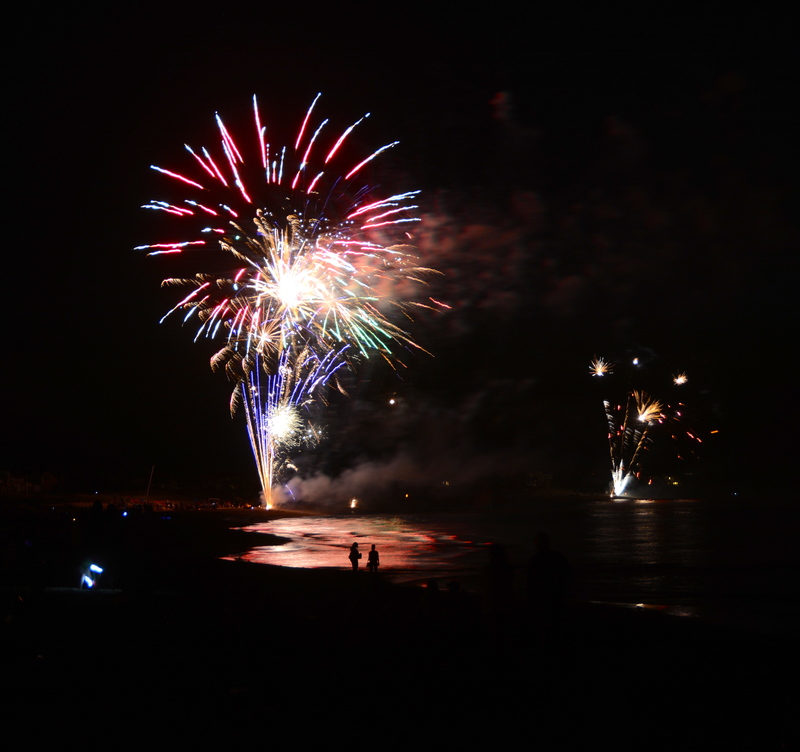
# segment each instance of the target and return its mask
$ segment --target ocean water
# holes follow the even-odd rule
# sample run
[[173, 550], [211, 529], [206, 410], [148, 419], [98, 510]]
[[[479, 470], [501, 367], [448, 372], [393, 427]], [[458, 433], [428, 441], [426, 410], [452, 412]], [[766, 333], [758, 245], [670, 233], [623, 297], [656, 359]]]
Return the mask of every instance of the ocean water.
[[370, 545], [375, 544], [380, 554], [382, 575], [396, 582], [411, 584], [436, 579], [441, 586], [455, 579], [465, 589], [475, 591], [480, 587], [480, 571], [487, 561], [487, 543], [502, 543], [516, 571], [515, 586], [519, 598], [524, 597], [525, 564], [534, 551], [533, 542], [539, 530], [549, 533], [552, 548], [564, 554], [573, 568], [575, 598], [633, 608], [658, 608], [674, 614], [772, 634], [800, 635], [800, 610], [795, 596], [800, 569], [800, 547], [797, 543], [798, 504], [787, 498], [744, 499], [733, 497], [727, 500], [592, 500], [581, 498], [537, 499], [524, 509], [507, 512], [383, 515], [353, 514], [342, 516], [283, 518], [244, 529], [287, 537], [290, 543], [256, 547], [235, 557], [246, 561], [301, 568], [350, 568], [348, 555], [351, 544], [358, 541], [365, 567]]

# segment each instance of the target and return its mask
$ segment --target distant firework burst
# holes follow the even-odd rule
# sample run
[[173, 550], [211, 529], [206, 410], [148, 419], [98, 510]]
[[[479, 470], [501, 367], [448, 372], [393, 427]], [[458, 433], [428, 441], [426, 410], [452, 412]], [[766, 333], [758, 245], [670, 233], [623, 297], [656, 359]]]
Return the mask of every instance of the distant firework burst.
[[[223, 370], [235, 385], [230, 409], [243, 408], [267, 506], [288, 449], [302, 442], [311, 407], [324, 399], [324, 390], [342, 366], [352, 367], [376, 351], [394, 365], [397, 346], [416, 347], [409, 333], [390, 319], [393, 310], [408, 314], [412, 306], [432, 307], [432, 302], [408, 299], [431, 270], [419, 266], [407, 231], [419, 220], [414, 214], [417, 190], [376, 197], [362, 177], [369, 162], [398, 142], [380, 147], [364, 159], [348, 156], [348, 138], [368, 113], [337, 135], [329, 136], [329, 121], [313, 117], [319, 94], [306, 113], [292, 146], [275, 149], [268, 141], [256, 98], [252, 98], [256, 143], [249, 161], [218, 114], [216, 120], [220, 141], [217, 152], [186, 146], [188, 167], [172, 169], [151, 165], [189, 197], [151, 201], [143, 207], [175, 216], [184, 228], [184, 237], [137, 247], [151, 255], [191, 255], [195, 261], [217, 269], [187, 277], [165, 279], [162, 285], [187, 287], [188, 291], [164, 317], [180, 312], [185, 322], [196, 319], [196, 338], [223, 339], [222, 346], [211, 359], [212, 369]], [[338, 160], [349, 160], [343, 173], [333, 168]]]
[[603, 376], [612, 372], [613, 372], [613, 364], [601, 358], [595, 357], [590, 364], [590, 371], [593, 376]]
[[[644, 454], [651, 442], [653, 429], [666, 423], [677, 424], [682, 417], [684, 403], [678, 402], [675, 407], [665, 403], [643, 390], [627, 388], [621, 399], [603, 401], [608, 427], [608, 440], [611, 464], [611, 496], [623, 496], [634, 479], [640, 479]], [[590, 371], [593, 376], [609, 374], [615, 370], [611, 362], [595, 357], [590, 366]], [[671, 432], [671, 437], [677, 439], [679, 433], [696, 442], [701, 441], [695, 433], [683, 429]], [[688, 380], [685, 373], [673, 377], [673, 385], [682, 386]], [[640, 365], [638, 358], [632, 361], [632, 365], [638, 369]]]

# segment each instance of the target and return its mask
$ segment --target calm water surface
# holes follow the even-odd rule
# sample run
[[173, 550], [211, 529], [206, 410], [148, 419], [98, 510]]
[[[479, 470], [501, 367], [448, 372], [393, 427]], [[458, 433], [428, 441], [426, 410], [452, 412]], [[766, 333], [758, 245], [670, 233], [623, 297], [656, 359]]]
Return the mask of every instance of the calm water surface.
[[396, 582], [409, 583], [436, 579], [442, 584], [456, 579], [468, 591], [480, 588], [480, 571], [487, 559], [486, 544], [494, 542], [503, 544], [517, 569], [517, 595], [524, 596], [524, 564], [533, 552], [533, 539], [540, 529], [550, 534], [553, 548], [565, 554], [575, 571], [575, 595], [586, 600], [663, 608], [673, 613], [775, 633], [800, 634], [800, 613], [794, 595], [800, 568], [800, 548], [796, 543], [798, 516], [797, 505], [785, 499], [709, 501], [703, 500], [631, 500], [617, 501], [564, 498], [556, 500], [534, 500], [524, 512], [393, 515], [352, 515], [337, 517], [283, 518], [244, 529], [287, 537], [290, 543], [255, 548], [236, 557], [247, 561], [300, 568], [349, 568], [348, 554], [351, 543], [358, 541], [364, 567], [372, 543], [380, 552], [382, 574]]

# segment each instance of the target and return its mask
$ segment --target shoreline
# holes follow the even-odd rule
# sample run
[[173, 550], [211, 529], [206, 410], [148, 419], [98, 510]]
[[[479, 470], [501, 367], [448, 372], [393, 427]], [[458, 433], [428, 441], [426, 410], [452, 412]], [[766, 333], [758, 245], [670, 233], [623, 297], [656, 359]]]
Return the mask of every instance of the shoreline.
[[[384, 577], [342, 570], [300, 569], [219, 559], [243, 550], [250, 535], [266, 546], [264, 534], [229, 529], [289, 515], [285, 512], [225, 509], [133, 515], [123, 524], [93, 515], [91, 507], [78, 507], [84, 518], [73, 523], [64, 507], [38, 516], [25, 505], [2, 509], [6, 542], [21, 534], [25, 539], [4, 560], [2, 583], [2, 669], [10, 684], [26, 694], [68, 694], [78, 676], [131, 700], [136, 678], [147, 682], [153, 697], [268, 697], [278, 680], [285, 694], [311, 701], [319, 694], [306, 679], [319, 674], [342, 681], [362, 661], [382, 678], [381, 702], [399, 703], [408, 697], [430, 701], [439, 709], [459, 712], [477, 697], [483, 707], [501, 712], [506, 698], [485, 693], [498, 682], [519, 685], [527, 701], [548, 705], [563, 695], [605, 700], [675, 704], [724, 697], [729, 707], [761, 729], [765, 710], [783, 713], [786, 683], [794, 680], [798, 666], [796, 640], [778, 639], [653, 612], [576, 601], [550, 617], [535, 613], [525, 602], [494, 609], [479, 594], [435, 592], [416, 586], [395, 585]], [[109, 562], [107, 579], [97, 592], [76, 590], [78, 568], [92, 550]], [[419, 684], [433, 668], [446, 684]], [[772, 728], [780, 731], [782, 720], [772, 717]]]

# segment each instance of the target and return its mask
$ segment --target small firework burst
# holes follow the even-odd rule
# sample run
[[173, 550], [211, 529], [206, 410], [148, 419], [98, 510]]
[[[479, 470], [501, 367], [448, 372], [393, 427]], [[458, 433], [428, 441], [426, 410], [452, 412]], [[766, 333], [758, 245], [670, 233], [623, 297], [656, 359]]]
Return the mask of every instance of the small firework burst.
[[651, 423], [662, 418], [663, 404], [658, 400], [652, 397], [645, 392], [641, 391], [633, 391], [633, 395], [636, 406], [637, 415], [640, 422]]
[[602, 376], [613, 372], [613, 364], [601, 358], [595, 357], [590, 364], [590, 371], [593, 376]]

